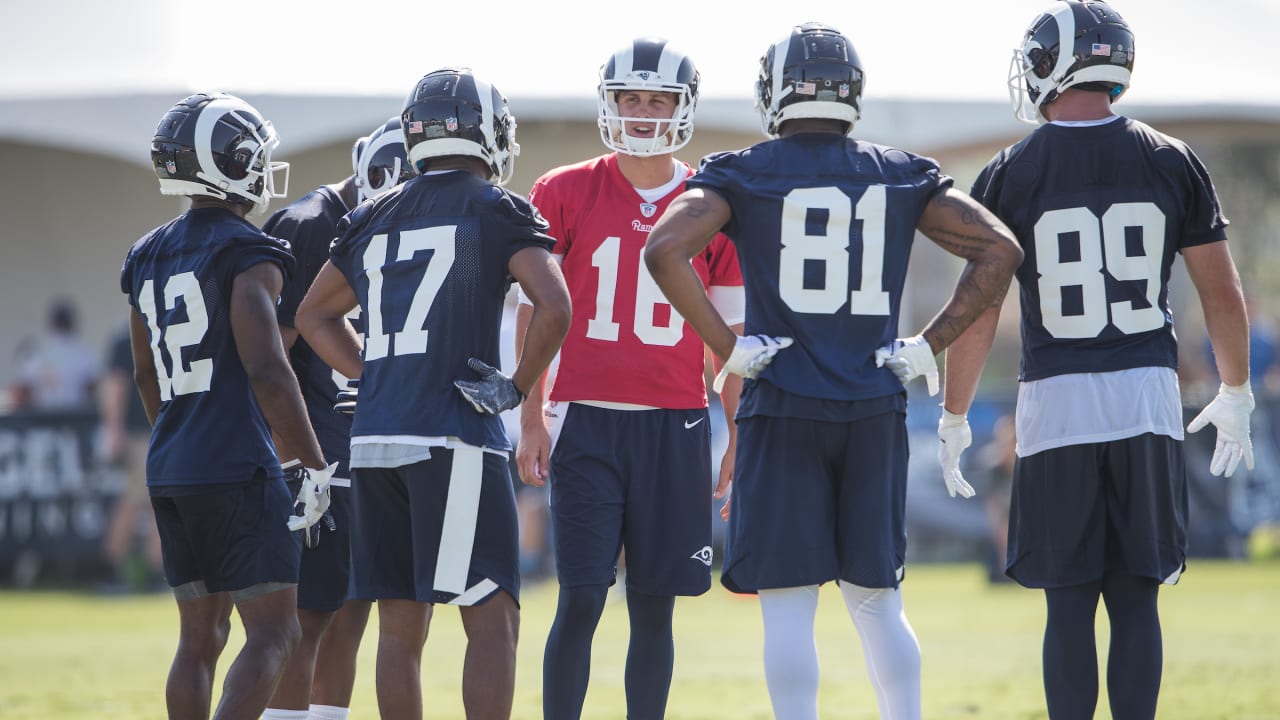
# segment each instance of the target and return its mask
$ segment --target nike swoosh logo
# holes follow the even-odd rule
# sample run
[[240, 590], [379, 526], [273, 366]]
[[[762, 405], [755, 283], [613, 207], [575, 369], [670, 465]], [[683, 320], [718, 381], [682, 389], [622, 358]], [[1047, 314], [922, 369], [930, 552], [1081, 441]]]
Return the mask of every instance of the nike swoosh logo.
[[684, 425], [685, 429], [690, 429], [694, 427], [700, 423], [704, 418], [700, 418], [692, 422], [686, 421], [685, 420]]

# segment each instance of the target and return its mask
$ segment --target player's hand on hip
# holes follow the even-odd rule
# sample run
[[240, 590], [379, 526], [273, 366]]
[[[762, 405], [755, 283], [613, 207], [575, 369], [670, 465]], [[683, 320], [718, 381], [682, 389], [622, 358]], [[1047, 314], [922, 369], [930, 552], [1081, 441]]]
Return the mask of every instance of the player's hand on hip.
[[966, 416], [947, 412], [944, 407], [938, 428], [939, 442], [938, 458], [942, 468], [944, 481], [950, 497], [955, 497], [958, 493], [961, 497], [968, 498], [975, 496], [975, 491], [964, 478], [960, 470], [960, 459], [963, 451], [972, 444], [972, 432]]
[[358, 392], [360, 381], [357, 377], [356, 379], [348, 380], [346, 389], [342, 390], [337, 393], [334, 410], [342, 414], [350, 416], [354, 415], [358, 396]]
[[721, 392], [728, 373], [736, 374], [745, 378], [756, 379], [772, 361], [777, 352], [792, 345], [794, 340], [789, 337], [776, 337], [759, 334], [737, 337], [734, 349], [714, 381], [713, 388], [716, 393]]
[[288, 521], [288, 528], [293, 531], [306, 529], [318, 522], [328, 509], [330, 504], [330, 481], [339, 463], [335, 462], [322, 469], [306, 469], [298, 496], [295, 501], [294, 514]]
[[1254, 454], [1251, 441], [1250, 416], [1256, 405], [1248, 382], [1238, 386], [1231, 386], [1224, 383], [1220, 385], [1219, 394], [1187, 425], [1187, 431], [1194, 433], [1212, 423], [1217, 429], [1217, 441], [1210, 465], [1210, 473], [1215, 476], [1224, 475], [1230, 478], [1242, 459], [1249, 470], [1254, 469]]
[[480, 376], [479, 380], [455, 380], [453, 384], [478, 413], [489, 415], [495, 415], [515, 407], [523, 401], [524, 395], [516, 387], [510, 377], [493, 367], [476, 358], [470, 358], [467, 365]]
[[876, 367], [888, 367], [904, 385], [914, 378], [921, 376], [925, 377], [929, 396], [937, 395], [939, 388], [939, 375], [934, 352], [922, 334], [908, 338], [898, 338], [888, 345], [875, 350]]

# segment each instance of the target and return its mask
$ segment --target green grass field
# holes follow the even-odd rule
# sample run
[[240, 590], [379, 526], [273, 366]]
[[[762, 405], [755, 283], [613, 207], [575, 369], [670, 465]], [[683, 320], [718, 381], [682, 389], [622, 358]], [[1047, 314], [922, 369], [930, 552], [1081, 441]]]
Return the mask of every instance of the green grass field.
[[[0, 593], [0, 718], [58, 720], [77, 718], [164, 718], [163, 686], [176, 639], [176, 609], [168, 595], [116, 599], [69, 593]], [[1196, 561], [1179, 586], [1162, 591], [1161, 607], [1165, 638], [1164, 680], [1159, 717], [1165, 720], [1256, 720], [1280, 718], [1280, 563], [1233, 564]], [[977, 566], [913, 566], [904, 587], [908, 614], [921, 642], [924, 659], [924, 708], [926, 718], [1045, 719], [1040, 679], [1040, 638], [1044, 613], [1042, 594], [1015, 587], [989, 587]], [[732, 596], [717, 586], [704, 597], [679, 601], [676, 616], [677, 657], [668, 715], [673, 720], [771, 718], [760, 662], [761, 632], [756, 599]], [[820, 604], [817, 634], [823, 673], [819, 708], [823, 718], [877, 718], [875, 699], [864, 673], [859, 642], [835, 588], [825, 587]], [[462, 719], [459, 664], [464, 640], [456, 611], [441, 606], [427, 644], [423, 676], [427, 718]], [[525, 589], [514, 718], [540, 718], [540, 669], [542, 649], [555, 605], [555, 585], [551, 583]], [[592, 684], [583, 717], [616, 720], [623, 718], [622, 679], [627, 633], [625, 607], [609, 605], [595, 642]], [[374, 684], [375, 631], [372, 623], [362, 650], [353, 718], [377, 718]], [[225, 669], [242, 641], [237, 627], [219, 670]], [[1099, 620], [1099, 647], [1105, 652], [1105, 620]], [[1111, 718], [1103, 698], [1096, 717]]]

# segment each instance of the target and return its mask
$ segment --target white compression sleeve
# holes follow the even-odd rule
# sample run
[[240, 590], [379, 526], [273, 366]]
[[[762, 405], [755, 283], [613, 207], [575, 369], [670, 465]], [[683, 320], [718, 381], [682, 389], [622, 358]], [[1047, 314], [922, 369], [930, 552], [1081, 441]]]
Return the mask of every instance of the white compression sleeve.
[[905, 615], [900, 588], [867, 588], [840, 581], [841, 591], [848, 611], [861, 638], [868, 674], [876, 693], [882, 720], [921, 720], [921, 656], [918, 641]]
[[767, 686], [776, 720], [818, 720], [817, 699], [819, 679], [819, 669], [814, 627], [818, 598], [818, 585], [801, 587], [759, 590], [759, 595], [763, 619], [764, 637], [764, 667]]

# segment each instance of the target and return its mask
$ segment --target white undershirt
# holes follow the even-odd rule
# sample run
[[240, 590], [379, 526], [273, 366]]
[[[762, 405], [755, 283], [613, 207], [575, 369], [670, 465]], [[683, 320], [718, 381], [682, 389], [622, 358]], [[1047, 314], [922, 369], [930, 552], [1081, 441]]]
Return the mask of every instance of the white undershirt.
[[1152, 433], [1180, 440], [1184, 438], [1181, 397], [1176, 370], [1166, 367], [1143, 367], [1112, 372], [1065, 374], [1019, 384], [1016, 412], [1016, 453], [1020, 458], [1047, 450], [1072, 445], [1106, 442]]

